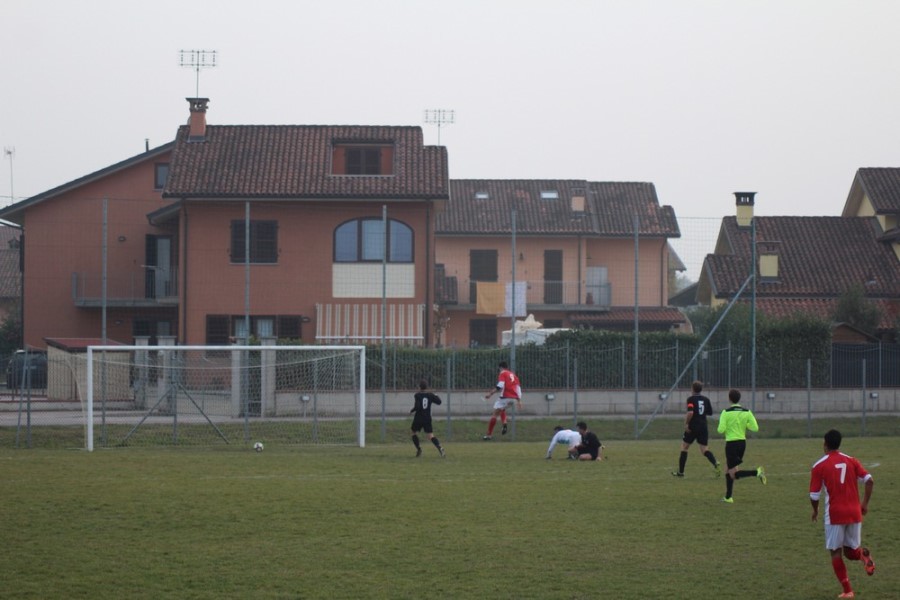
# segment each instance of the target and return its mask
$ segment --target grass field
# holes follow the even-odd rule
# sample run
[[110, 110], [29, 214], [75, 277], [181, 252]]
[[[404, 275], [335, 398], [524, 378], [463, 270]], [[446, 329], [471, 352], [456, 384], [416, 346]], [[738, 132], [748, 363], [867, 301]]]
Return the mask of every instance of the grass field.
[[[403, 433], [405, 422], [392, 425], [387, 443], [370, 443], [366, 448], [281, 446], [270, 442], [262, 454], [237, 446], [210, 448], [122, 448], [91, 453], [74, 450], [0, 450], [2, 548], [0, 552], [0, 595], [4, 598], [658, 598], [834, 598], [840, 591], [825, 550], [822, 525], [809, 522], [808, 467], [823, 453], [819, 432], [831, 423], [816, 423], [816, 438], [762, 437], [748, 441], [747, 465], [765, 464], [769, 475], [768, 486], [747, 478], [735, 484], [735, 505], [722, 504], [724, 483], [693, 447], [684, 480], [670, 477], [680, 449], [676, 421], [653, 429], [669, 439], [616, 440], [615, 426], [628, 433], [632, 424], [597, 423], [609, 460], [601, 463], [567, 462], [561, 449], [551, 461], [543, 460], [548, 439], [547, 424], [517, 423], [517, 441], [474, 442], [484, 422], [456, 425], [444, 459], [426, 442], [419, 460]], [[847, 564], [858, 598], [896, 598], [900, 587], [900, 437], [850, 437], [859, 421], [846, 421], [843, 450], [860, 457], [877, 482], [863, 537], [878, 565], [876, 576], [866, 578], [860, 563]], [[763, 432], [788, 431], [790, 424], [761, 421]], [[711, 448], [724, 461], [723, 443], [716, 438]]]

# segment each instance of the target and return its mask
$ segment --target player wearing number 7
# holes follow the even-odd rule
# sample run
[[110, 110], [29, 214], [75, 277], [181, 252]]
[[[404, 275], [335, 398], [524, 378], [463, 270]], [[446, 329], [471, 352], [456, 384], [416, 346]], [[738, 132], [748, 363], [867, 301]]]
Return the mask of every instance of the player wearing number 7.
[[[812, 522], [817, 521], [819, 504], [823, 491], [825, 499], [824, 522], [826, 542], [826, 548], [830, 551], [833, 570], [844, 591], [838, 598], [854, 598], [855, 594], [850, 584], [846, 566], [841, 554], [850, 560], [863, 562], [867, 575], [874, 575], [875, 565], [868, 548], [861, 546], [861, 527], [863, 516], [867, 514], [874, 483], [871, 476], [857, 459], [839, 451], [842, 439], [841, 433], [833, 428], [824, 435], [824, 449], [826, 454], [812, 466], [809, 492], [812, 508]], [[859, 482], [864, 484], [864, 497], [860, 503], [858, 487]]]

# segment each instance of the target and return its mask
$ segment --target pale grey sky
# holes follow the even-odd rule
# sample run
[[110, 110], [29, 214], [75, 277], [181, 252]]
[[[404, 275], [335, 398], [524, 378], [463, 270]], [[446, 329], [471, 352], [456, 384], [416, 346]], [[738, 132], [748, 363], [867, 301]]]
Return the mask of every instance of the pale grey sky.
[[147, 137], [152, 147], [168, 142], [189, 114], [185, 97], [195, 95], [195, 72], [179, 66], [179, 50], [217, 50], [218, 66], [200, 74], [200, 95], [210, 97], [209, 124], [338, 124], [423, 125], [427, 143], [437, 144], [437, 128], [423, 124], [424, 109], [453, 109], [457, 122], [441, 129], [441, 143], [448, 147], [452, 178], [574, 178], [601, 181], [647, 181], [655, 183], [661, 203], [672, 205], [678, 217], [720, 217], [734, 212], [733, 191], [757, 191], [757, 215], [839, 215], [857, 168], [900, 166], [900, 80], [895, 67], [900, 51], [900, 2], [889, 0], [272, 0], [207, 2], [111, 0], [2, 0], [0, 7], [0, 147], [16, 149], [0, 163], [0, 204], [18, 201], [142, 152]]

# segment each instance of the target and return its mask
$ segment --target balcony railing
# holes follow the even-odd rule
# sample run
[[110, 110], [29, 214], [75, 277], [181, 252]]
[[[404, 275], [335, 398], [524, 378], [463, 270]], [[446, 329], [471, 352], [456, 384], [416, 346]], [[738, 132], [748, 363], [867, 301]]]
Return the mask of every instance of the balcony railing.
[[[607, 310], [611, 304], [611, 284], [586, 285], [578, 282], [563, 281], [530, 280], [516, 283], [526, 283], [526, 301], [529, 308], [540, 308], [557, 307], [567, 309], [578, 308], [582, 310]], [[459, 280], [454, 276], [438, 277], [435, 283], [435, 292], [437, 303], [441, 305], [474, 305], [477, 301], [477, 282], [469, 280]]]
[[[106, 283], [106, 306], [141, 306], [148, 307], [178, 304], [177, 269], [170, 267], [146, 267], [108, 276]], [[72, 273], [72, 295], [75, 305], [83, 307], [101, 306], [103, 302], [103, 276], [99, 273], [77, 273]]]

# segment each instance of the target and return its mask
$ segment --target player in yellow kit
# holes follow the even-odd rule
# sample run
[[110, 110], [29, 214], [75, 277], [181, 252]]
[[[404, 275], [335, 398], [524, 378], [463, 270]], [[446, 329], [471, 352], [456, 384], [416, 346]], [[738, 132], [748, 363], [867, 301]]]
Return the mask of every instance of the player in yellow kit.
[[725, 450], [727, 466], [726, 477], [726, 494], [721, 501], [728, 503], [733, 503], [732, 496], [734, 481], [741, 478], [755, 476], [765, 485], [767, 481], [764, 469], [761, 465], [756, 470], [737, 470], [742, 463], [746, 447], [746, 431], [758, 432], [759, 428], [757, 421], [751, 410], [744, 408], [739, 404], [741, 395], [737, 389], [730, 389], [728, 397], [732, 405], [721, 413], [717, 431], [725, 436], [726, 443]]

